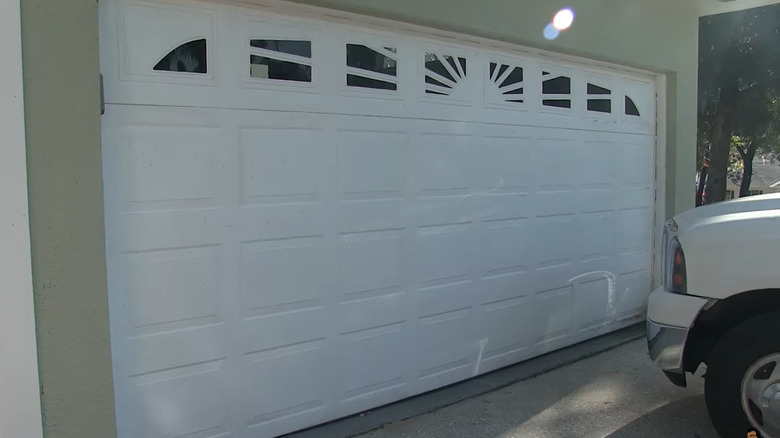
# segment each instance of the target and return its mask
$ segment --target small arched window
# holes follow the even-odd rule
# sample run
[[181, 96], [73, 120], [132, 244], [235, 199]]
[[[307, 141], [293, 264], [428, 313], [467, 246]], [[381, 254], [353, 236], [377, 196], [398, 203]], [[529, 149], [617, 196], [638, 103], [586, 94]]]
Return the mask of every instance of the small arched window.
[[197, 39], [180, 45], [164, 56], [154, 67], [155, 71], [181, 72], [203, 74], [207, 74], [207, 44], [206, 39]]
[[625, 114], [627, 115], [636, 116], [640, 116], [640, 113], [637, 106], [633, 100], [629, 97], [625, 95]]

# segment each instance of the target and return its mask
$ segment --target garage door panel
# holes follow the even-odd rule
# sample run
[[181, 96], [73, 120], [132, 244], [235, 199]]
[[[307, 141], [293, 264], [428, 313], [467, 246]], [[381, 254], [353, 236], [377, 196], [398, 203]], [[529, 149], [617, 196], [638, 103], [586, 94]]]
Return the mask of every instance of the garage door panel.
[[227, 358], [229, 333], [225, 322], [214, 322], [175, 330], [171, 330], [138, 336], [129, 337], [124, 340], [126, 347], [126, 354], [124, 354], [123, 369], [130, 375], [142, 375], [160, 371], [181, 369], [193, 364], [216, 362]]
[[479, 293], [476, 301], [481, 305], [485, 305], [507, 303], [520, 297], [524, 296], [533, 291], [536, 286], [533, 282], [533, 276], [528, 272], [527, 268], [521, 267], [516, 267], [487, 273], [480, 281], [479, 286]]
[[636, 251], [634, 252], [620, 254], [617, 260], [618, 261], [616, 271], [621, 274], [631, 272], [648, 271], [649, 273], [648, 262], [652, 262], [653, 256], [652, 251]]
[[[415, 385], [419, 391], [424, 392], [470, 378], [476, 375], [475, 361], [479, 352], [480, 344], [476, 339], [470, 340], [462, 336], [458, 338], [447, 336], [443, 334], [425, 333], [433, 330], [434, 326], [422, 328], [421, 334], [423, 337], [421, 341], [422, 345], [429, 348], [427, 355], [419, 363], [419, 379]], [[441, 323], [442, 327], [436, 327], [436, 332], [454, 329], [460, 323], [456, 320], [449, 323]], [[437, 340], [441, 342], [446, 342], [450, 345], [449, 352], [442, 351], [441, 344], [436, 344]], [[458, 334], [463, 332], [459, 329]]]
[[130, 253], [166, 250], [207, 248], [220, 246], [224, 240], [227, 214], [224, 210], [212, 209], [188, 211], [170, 211], [151, 213], [125, 214], [120, 216], [120, 221], [115, 237], [117, 245], [120, 251]]
[[415, 385], [416, 389], [421, 393], [433, 390], [475, 377], [475, 366], [473, 360], [463, 359], [455, 362], [443, 365], [440, 367], [427, 370]]
[[431, 230], [438, 226], [444, 227], [454, 224], [466, 224], [484, 217], [485, 201], [469, 193], [464, 189], [462, 194], [450, 196], [428, 196], [420, 197], [411, 205], [407, 204], [407, 210], [405, 216], [411, 218], [415, 224], [426, 229]]
[[578, 281], [583, 281], [595, 278], [599, 278], [600, 273], [608, 272], [612, 275], [616, 275], [623, 271], [621, 265], [623, 255], [612, 254], [608, 256], [598, 257], [585, 257], [578, 263], [572, 266], [571, 275], [567, 279], [573, 279], [568, 283], [575, 283]]
[[403, 198], [390, 198], [388, 199], [379, 199], [344, 201], [339, 203], [336, 225], [340, 233], [351, 233], [390, 230], [399, 230], [405, 227], [414, 210]]
[[422, 319], [439, 315], [449, 314], [453, 312], [461, 312], [472, 305], [476, 291], [474, 283], [469, 279], [454, 280], [456, 281], [447, 282], [427, 287], [418, 288], [415, 294], [415, 303], [414, 307], [417, 311], [418, 317]]
[[595, 184], [602, 184], [609, 181], [609, 173], [604, 173], [596, 177], [593, 176], [594, 170], [589, 168], [593, 166], [600, 167], [596, 162], [604, 155], [598, 148], [593, 148], [591, 144], [586, 143], [585, 139], [579, 138], [571, 132], [559, 139], [548, 140], [542, 137], [544, 143], [554, 142], [553, 150], [562, 152], [560, 156], [556, 157], [563, 169], [563, 176], [552, 173], [547, 174], [543, 168], [539, 169], [542, 175], [546, 175], [550, 181], [545, 179], [543, 186], [559, 184], [563, 186], [576, 188], [581, 187], [590, 187]]
[[[601, 140], [602, 141], [584, 141], [579, 156], [581, 163], [587, 162], [589, 164], [576, 166], [578, 174], [577, 176], [581, 185], [586, 187], [594, 185], [609, 184], [616, 184], [619, 180], [619, 174], [621, 173], [622, 165], [619, 161], [619, 146], [613, 142]], [[605, 136], [610, 140], [611, 136]]]
[[350, 395], [339, 403], [340, 411], [348, 415], [357, 413], [371, 409], [372, 407], [385, 405], [401, 399], [407, 398], [416, 394], [410, 391], [410, 385], [399, 378], [377, 384], [371, 387], [362, 388], [354, 395]]
[[489, 373], [521, 362], [533, 357], [536, 352], [530, 348], [523, 348], [511, 346], [507, 348], [505, 352], [495, 352], [489, 357], [483, 358], [479, 367], [479, 373], [482, 374]]
[[640, 269], [635, 271], [624, 270], [622, 274], [617, 277], [616, 288], [616, 304], [617, 312], [616, 316], [617, 320], [635, 317], [643, 315], [646, 307], [647, 299], [646, 289], [652, 288], [652, 274], [651, 270], [645, 269]]
[[635, 129], [645, 129], [652, 133], [649, 128], [655, 124], [656, 108], [656, 96], [653, 82], [644, 78], [628, 77], [624, 77], [621, 84], [625, 91], [625, 94], [636, 107], [641, 117], [637, 117], [629, 115], [624, 116], [624, 124], [635, 127]]
[[535, 240], [534, 248], [535, 262], [538, 267], [545, 267], [570, 263], [580, 254], [578, 237], [573, 230], [576, 224], [574, 215], [564, 215], [566, 216], [540, 217], [535, 220], [534, 232]]
[[[128, 2], [122, 6], [119, 38], [121, 43], [119, 64], [124, 77], [142, 76], [146, 79], [165, 78], [167, 75], [153, 75], [153, 67], [171, 51], [184, 42], [199, 38], [213, 40], [216, 24], [216, 9], [206, 4], [200, 4], [195, 7], [186, 7], [147, 3], [143, 4], [139, 3], [132, 4]], [[205, 78], [213, 77], [207, 68]], [[212, 68], [214, 62], [208, 62]], [[192, 79], [202, 79], [196, 76]]]
[[321, 164], [326, 161], [326, 150], [323, 130], [314, 129], [256, 129], [243, 128], [241, 132], [240, 148], [242, 200], [246, 204], [268, 201], [282, 201], [317, 200], [321, 199], [325, 173]]
[[339, 279], [347, 295], [401, 287], [402, 282], [401, 273], [402, 265], [403, 235], [401, 230], [359, 233], [353, 233], [342, 235], [339, 245]]
[[619, 207], [621, 201], [619, 196], [619, 192], [611, 187], [607, 188], [601, 188], [585, 189], [578, 191], [578, 210], [585, 214], [592, 213], [608, 212], [614, 210]]
[[[469, 333], [468, 327], [471, 320], [471, 310], [465, 309], [453, 312], [421, 318], [419, 322], [417, 350], [415, 355], [418, 359], [419, 376], [421, 380], [445, 381], [449, 379], [464, 376], [464, 370], [473, 366], [472, 364], [478, 353], [478, 343], [474, 336]], [[465, 371], [465, 375], [469, 375], [469, 371]]]
[[305, 303], [280, 312], [265, 315], [246, 318], [241, 322], [243, 352], [248, 353], [266, 352], [267, 355], [275, 354], [282, 355], [286, 354], [287, 349], [296, 349], [304, 345], [316, 345], [319, 349], [319, 344], [327, 335], [322, 328], [329, 316], [327, 310], [322, 306], [315, 303]]
[[193, 436], [204, 437], [230, 436], [227, 432], [228, 407], [226, 395], [224, 391], [225, 371], [223, 367], [224, 362], [218, 361], [135, 378], [130, 386], [132, 405], [130, 409], [134, 423], [132, 427], [139, 436], [154, 438], [187, 437]]
[[531, 142], [533, 150], [533, 166], [528, 170], [532, 172], [536, 185], [542, 190], [554, 190], [564, 187], [570, 187], [579, 183], [577, 172], [579, 165], [576, 158], [571, 153], [577, 143], [572, 139], [566, 136], [571, 134], [555, 133], [561, 135], [554, 138], [534, 138]]
[[509, 269], [520, 270], [526, 270], [532, 261], [529, 252], [533, 245], [532, 225], [528, 219], [509, 219], [511, 220], [493, 221], [485, 223], [483, 246], [483, 260], [482, 267], [484, 272], [493, 273]]
[[[154, 202], [154, 207], [160, 208], [172, 202], [179, 201], [178, 206], [182, 206], [182, 201], [194, 206], [215, 206], [220, 204], [221, 179], [227, 177], [224, 172], [225, 164], [219, 146], [222, 142], [220, 129], [202, 129], [179, 127], [167, 127], [150, 132], [147, 128], [143, 132], [129, 133], [126, 138], [127, 146], [123, 149], [122, 164], [122, 172], [125, 176], [124, 193], [128, 208], [137, 208]], [[176, 179], [171, 179], [170, 175], [177, 175]]]
[[468, 249], [472, 246], [472, 239], [470, 233], [471, 226], [467, 224], [429, 227], [419, 229], [417, 240], [418, 244], [417, 255], [416, 278], [425, 284], [434, 281], [440, 281], [450, 279], [454, 281], [469, 274], [471, 266]]
[[[471, 168], [476, 158], [472, 148], [472, 136], [467, 134], [448, 134], [424, 133], [412, 139], [413, 159], [415, 166], [415, 171], [414, 175], [415, 187], [422, 191], [467, 190], [474, 185]], [[448, 125], [445, 130], [450, 126], [457, 128], [453, 125]]]
[[533, 165], [533, 155], [531, 149], [529, 137], [493, 137], [486, 135], [481, 139], [482, 145], [479, 152], [481, 167], [477, 173], [479, 180], [479, 186], [489, 189], [498, 188], [506, 189], [513, 188], [517, 191], [522, 191], [533, 182], [533, 175], [530, 171], [529, 166]]
[[535, 321], [534, 316], [532, 298], [527, 295], [521, 295], [499, 301], [483, 304], [477, 314], [477, 323], [480, 328], [479, 337], [483, 340], [484, 346], [480, 357], [480, 361], [489, 361], [498, 357], [518, 353], [525, 350], [530, 346], [532, 341]]
[[409, 136], [403, 132], [341, 131], [337, 134], [339, 163], [340, 189], [342, 194], [360, 194], [367, 196], [374, 194], [384, 197], [391, 196], [403, 196], [408, 178], [408, 163], [407, 148], [409, 140]]
[[298, 430], [326, 422], [329, 418], [327, 408], [317, 404], [313, 405], [306, 405], [298, 409], [291, 410], [292, 414], [286, 415], [280, 414], [280, 417], [269, 420], [262, 420], [250, 424], [247, 428], [247, 432], [251, 437], [252, 435], [275, 437], [282, 436], [292, 430]]
[[315, 305], [323, 295], [324, 285], [329, 283], [329, 272], [325, 269], [328, 257], [322, 237], [277, 240], [242, 244], [241, 265], [243, 298], [243, 308], [245, 312], [269, 312], [278, 307], [287, 306]]
[[412, 367], [409, 363], [409, 348], [407, 340], [400, 324], [396, 324], [377, 330], [365, 331], [340, 337], [339, 355], [343, 360], [344, 366], [339, 369], [337, 380], [341, 389], [338, 397], [341, 404], [353, 408], [372, 398], [381, 397], [387, 391], [397, 390], [406, 384], [404, 378], [405, 370]]
[[532, 210], [537, 218], [545, 218], [557, 216], [570, 215], [580, 203], [580, 194], [574, 186], [558, 186], [557, 188], [544, 190], [537, 192], [533, 198], [532, 205]]
[[127, 266], [126, 313], [129, 324], [134, 329], [163, 324], [207, 319], [220, 320], [218, 302], [221, 274], [221, 255], [218, 246], [196, 250], [171, 251], [133, 256]]
[[651, 187], [634, 187], [626, 186], [618, 193], [619, 203], [619, 207], [621, 210], [644, 209], [649, 209], [648, 203], [654, 198], [655, 194]]
[[320, 202], [301, 202], [299, 203], [278, 204], [262, 206], [242, 207], [239, 211], [238, 216], [235, 220], [240, 231], [241, 240], [246, 243], [286, 239], [314, 238], [323, 236], [326, 228], [324, 218], [326, 209], [324, 204]]
[[479, 194], [479, 198], [475, 200], [479, 206], [479, 218], [486, 222], [495, 221], [508, 221], [525, 219], [534, 215], [532, 198], [527, 191], [521, 188], [506, 188], [507, 192], [500, 189], [489, 190]]
[[576, 322], [578, 330], [587, 330], [604, 324], [608, 322], [614, 317], [617, 312], [617, 302], [616, 277], [608, 277], [606, 278], [590, 278], [579, 283], [575, 286], [574, 295], [574, 305], [578, 310], [576, 318]]
[[618, 276], [617, 281], [618, 302], [617, 304], [618, 316], [625, 316], [636, 315], [642, 313], [646, 307], [647, 299], [646, 289], [652, 287], [651, 276], [647, 270], [640, 270], [642, 271], [630, 272]]
[[648, 187], [652, 185], [654, 172], [654, 167], [646, 165], [654, 161], [653, 149], [652, 145], [653, 141], [653, 137], [645, 137], [644, 140], [630, 139], [625, 139], [621, 145], [622, 149], [619, 157], [621, 165], [619, 169], [620, 171], [620, 180], [626, 185], [631, 186]]
[[[539, 293], [547, 291], [552, 291], [567, 287], [573, 284], [571, 279], [590, 271], [583, 269], [583, 263], [567, 263], [544, 267], [540, 267], [528, 272], [528, 277], [529, 293]], [[590, 267], [600, 267], [604, 261], [598, 260], [593, 263]]]
[[543, 344], [570, 335], [573, 330], [573, 299], [572, 295], [573, 291], [571, 286], [567, 286], [562, 288], [537, 293], [534, 297], [535, 332], [533, 340], [535, 344]]
[[619, 213], [619, 240], [620, 244], [619, 248], [621, 253], [631, 252], [647, 248], [653, 237], [652, 229], [653, 219], [648, 208], [639, 208], [624, 210]]
[[605, 212], [601, 213], [587, 213], [582, 215], [582, 219], [580, 231], [580, 247], [583, 249], [581, 254], [584, 259], [591, 259], [604, 257], [608, 257], [615, 254], [616, 247], [615, 243], [616, 239], [616, 216], [614, 212]]
[[407, 321], [406, 292], [393, 292], [374, 297], [347, 301], [340, 303], [338, 309], [339, 333], [343, 334], [359, 332], [380, 327], [393, 325]]
[[[324, 417], [327, 408], [326, 401], [328, 392], [327, 383], [334, 377], [322, 365], [325, 358], [321, 343], [314, 342], [284, 350], [278, 350], [246, 355], [245, 391], [249, 419], [248, 428], [263, 431], [277, 427], [281, 430], [301, 422], [300, 417], [306, 417], [306, 421], [316, 421]], [[284, 382], [284, 385], [273, 384], [272, 382]], [[289, 375], [295, 375], [296, 379], [288, 379]]]

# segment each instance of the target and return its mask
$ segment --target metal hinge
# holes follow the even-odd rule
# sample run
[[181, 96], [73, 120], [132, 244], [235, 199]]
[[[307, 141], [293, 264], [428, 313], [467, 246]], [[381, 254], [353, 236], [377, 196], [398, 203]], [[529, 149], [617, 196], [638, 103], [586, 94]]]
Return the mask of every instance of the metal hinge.
[[101, 115], [105, 114], [105, 98], [103, 80], [103, 76], [101, 72], [100, 77], [100, 103]]

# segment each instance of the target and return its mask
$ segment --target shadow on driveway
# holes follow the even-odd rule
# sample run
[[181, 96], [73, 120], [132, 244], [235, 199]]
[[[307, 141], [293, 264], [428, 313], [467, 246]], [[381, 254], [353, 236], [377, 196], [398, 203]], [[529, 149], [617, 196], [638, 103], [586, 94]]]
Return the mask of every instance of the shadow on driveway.
[[360, 437], [367, 438], [554, 438], [569, 437], [592, 438], [718, 438], [709, 421], [703, 395], [703, 380], [698, 376], [689, 376], [689, 388], [679, 388], [667, 381], [664, 375], [651, 364], [647, 356], [645, 342], [641, 339], [544, 374], [427, 414], [389, 425]]
[[671, 402], [646, 414], [609, 435], [605, 438], [647, 438], [670, 437], [717, 438], [718, 436], [710, 424], [703, 395], [695, 395]]

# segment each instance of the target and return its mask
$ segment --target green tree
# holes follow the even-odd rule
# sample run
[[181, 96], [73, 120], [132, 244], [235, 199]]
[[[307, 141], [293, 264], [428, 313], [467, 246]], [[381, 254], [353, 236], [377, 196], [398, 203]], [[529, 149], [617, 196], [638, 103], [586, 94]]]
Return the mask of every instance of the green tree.
[[[710, 168], [706, 190], [708, 203], [724, 201], [732, 147], [732, 139], [735, 135], [748, 141], [737, 149], [744, 164], [755, 155], [757, 149], [766, 143], [767, 127], [747, 116], [746, 112], [754, 116], [758, 113], [772, 113], [766, 97], [769, 89], [780, 89], [780, 7], [774, 5], [766, 7], [713, 16], [703, 17], [700, 22], [699, 59], [699, 139], [698, 143], [699, 159], [705, 155], [710, 156]], [[747, 181], [745, 187], [749, 187], [751, 177], [746, 168]], [[762, 124], [766, 118], [761, 115]]]
[[778, 124], [777, 120], [778, 110], [778, 98], [774, 89], [768, 89], [765, 93], [751, 101], [749, 105], [738, 108], [733, 118], [734, 126], [734, 133], [731, 144], [741, 160], [742, 176], [739, 197], [748, 196], [753, 173], [753, 161], [757, 152], [769, 153], [777, 148], [777, 140]]

